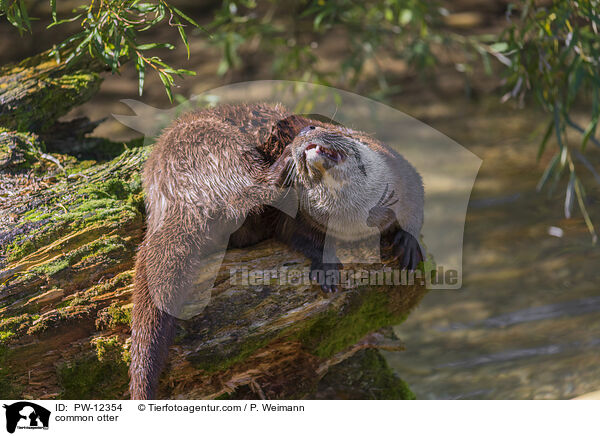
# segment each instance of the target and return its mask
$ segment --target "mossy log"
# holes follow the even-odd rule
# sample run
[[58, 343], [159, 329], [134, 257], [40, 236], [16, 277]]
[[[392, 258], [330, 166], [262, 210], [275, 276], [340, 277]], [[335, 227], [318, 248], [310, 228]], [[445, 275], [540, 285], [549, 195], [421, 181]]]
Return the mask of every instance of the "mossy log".
[[[140, 171], [151, 148], [136, 142], [118, 145], [104, 140], [91, 141], [95, 152], [82, 148], [93, 160], [83, 160], [70, 154], [44, 152], [44, 142], [53, 138], [32, 133], [52, 123], [67, 107], [89, 97], [88, 92], [99, 83], [94, 72], [80, 71], [87, 85], [83, 95], [77, 96], [76, 87], [64, 86], [72, 72], [48, 72], [40, 57], [37, 64], [29, 60], [10, 70], [10, 79], [0, 78], [0, 98], [4, 98], [0, 116], [0, 162], [0, 397], [42, 399], [127, 399], [130, 324], [134, 258], [144, 231], [144, 205]], [[179, 323], [176, 340], [171, 350], [168, 367], [161, 380], [160, 398], [413, 398], [412, 393], [387, 365], [376, 349], [401, 349], [401, 345], [388, 327], [402, 322], [426, 292], [421, 286], [359, 286], [326, 297], [317, 286], [267, 283], [252, 286], [235, 280], [229, 270], [243, 266], [264, 270], [291, 268], [300, 270], [309, 266], [307, 258], [271, 240], [243, 250], [230, 250], [225, 257], [207, 308], [198, 316]], [[53, 79], [34, 86], [33, 81], [18, 93], [12, 80], [28, 68]], [[43, 107], [48, 101], [64, 99], [68, 102], [49, 113]], [[87, 140], [60, 138], [63, 145]]]
[[51, 128], [61, 116], [65, 115], [72, 108], [88, 101], [99, 89], [102, 79], [99, 73], [103, 68], [99, 63], [82, 56], [80, 61], [67, 65], [63, 62], [58, 64], [48, 51], [16, 64], [0, 67], [0, 126], [10, 129], [26, 132], [43, 132]]
[[[0, 240], [2, 247], [0, 270], [0, 336], [2, 341], [0, 397], [21, 396], [29, 398], [125, 398], [127, 394], [128, 343], [134, 256], [143, 234], [144, 210], [139, 171], [149, 151], [146, 146], [128, 149], [110, 162], [91, 164], [56, 154], [66, 171], [60, 171], [51, 165], [38, 175], [4, 172], [0, 202]], [[210, 398], [225, 397], [304, 398], [326, 396], [319, 389], [330, 370], [365, 348], [399, 349], [391, 334], [382, 334], [381, 329], [401, 322], [422, 297], [424, 290], [418, 286], [357, 288], [326, 297], [317, 286], [265, 284], [251, 286], [235, 282], [229, 271], [242, 265], [265, 270], [282, 267], [308, 268], [309, 260], [274, 241], [270, 240], [244, 250], [230, 250], [226, 255], [209, 303], [203, 313], [180, 324], [167, 371], [162, 378], [160, 396], [171, 398]], [[376, 361], [379, 371], [396, 382], [395, 393], [409, 392], [381, 361]], [[329, 385], [327, 393], [336, 391]]]

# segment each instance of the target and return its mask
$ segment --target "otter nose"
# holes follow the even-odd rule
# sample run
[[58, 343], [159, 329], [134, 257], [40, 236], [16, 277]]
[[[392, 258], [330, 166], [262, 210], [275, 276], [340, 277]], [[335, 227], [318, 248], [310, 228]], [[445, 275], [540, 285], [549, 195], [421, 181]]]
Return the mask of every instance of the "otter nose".
[[304, 128], [300, 131], [300, 134], [303, 135], [307, 133], [312, 130], [316, 129], [317, 128], [313, 125], [310, 125]]

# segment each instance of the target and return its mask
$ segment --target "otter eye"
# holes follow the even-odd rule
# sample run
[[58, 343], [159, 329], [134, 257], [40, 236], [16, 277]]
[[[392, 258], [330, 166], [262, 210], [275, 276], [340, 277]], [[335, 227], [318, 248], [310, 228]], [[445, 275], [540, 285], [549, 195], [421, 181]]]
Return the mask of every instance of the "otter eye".
[[312, 125], [309, 125], [301, 130], [300, 133], [301, 135], [305, 134], [311, 130], [317, 129], [316, 128], [316, 127]]

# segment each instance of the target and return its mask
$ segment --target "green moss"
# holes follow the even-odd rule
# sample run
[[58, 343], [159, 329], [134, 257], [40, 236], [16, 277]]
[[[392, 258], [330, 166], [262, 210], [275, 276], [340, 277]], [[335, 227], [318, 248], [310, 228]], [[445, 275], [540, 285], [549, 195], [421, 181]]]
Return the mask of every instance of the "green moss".
[[19, 329], [23, 325], [27, 323], [32, 320], [37, 319], [40, 315], [23, 314], [9, 318], [3, 319], [0, 322], [0, 330], [6, 330], [15, 331]]
[[340, 313], [335, 310], [330, 310], [322, 315], [310, 321], [309, 325], [301, 328], [298, 338], [308, 350], [320, 357], [325, 358], [329, 357], [336, 353], [341, 351], [354, 344], [367, 334], [386, 326], [399, 324], [406, 319], [407, 313], [396, 314], [390, 304], [388, 294], [379, 290], [363, 290], [357, 299], [352, 302]]
[[0, 343], [3, 343], [10, 338], [15, 335], [15, 333], [11, 331], [0, 331]]
[[299, 340], [308, 351], [321, 358], [327, 358], [355, 344], [367, 334], [378, 330], [383, 327], [400, 324], [406, 319], [408, 313], [399, 311], [390, 300], [388, 292], [395, 292], [389, 289], [365, 290], [356, 293], [355, 298], [340, 310], [330, 310], [321, 315], [286, 329], [275, 335], [262, 336], [247, 340], [240, 344], [227, 348], [227, 355], [218, 352], [218, 350], [208, 349], [189, 357], [189, 361], [197, 368], [211, 372], [224, 371], [235, 364], [243, 361], [264, 346], [279, 338], [290, 338]]
[[86, 170], [94, 166], [97, 162], [94, 160], [77, 160], [73, 165], [66, 168], [65, 169], [65, 170], [68, 176], [69, 175], [81, 173]]
[[39, 334], [44, 332], [51, 328], [56, 326], [68, 319], [69, 315], [62, 307], [50, 316], [46, 316], [41, 319], [27, 330], [27, 334], [31, 336]]
[[41, 220], [53, 218], [52, 217], [53, 215], [42, 210], [36, 209], [32, 209], [32, 210], [24, 214], [22, 219], [25, 221], [34, 222], [43, 221]]
[[117, 303], [113, 303], [108, 309], [109, 320], [109, 326], [114, 328], [119, 325], [131, 326], [131, 308], [129, 307], [125, 308], [121, 306], [117, 305]]
[[96, 355], [99, 362], [104, 362], [108, 361], [121, 362], [128, 364], [130, 363], [130, 357], [128, 349], [120, 342], [118, 337], [114, 336], [108, 338], [100, 337], [93, 340], [92, 343], [96, 350]]
[[72, 298], [66, 301], [69, 304], [63, 305], [61, 305], [61, 308], [66, 307], [80, 306], [84, 306], [88, 304], [90, 301], [90, 296], [85, 293], [79, 293]]
[[250, 339], [235, 347], [228, 348], [228, 355], [226, 356], [210, 350], [192, 355], [188, 359], [193, 366], [211, 373], [223, 371], [238, 363], [243, 361], [270, 342], [271, 338], [260, 337], [262, 338]]
[[[95, 72], [78, 71], [70, 73], [55, 67], [57, 64], [43, 64], [30, 68], [12, 68], [14, 86], [2, 90], [2, 98], [5, 103], [3, 110], [0, 110], [0, 125], [22, 131], [33, 131], [37, 132], [48, 130], [56, 121], [59, 117], [65, 114], [73, 107], [83, 103], [93, 96], [98, 91], [102, 78]], [[4, 68], [2, 77], [11, 74]], [[20, 80], [14, 80], [17, 76]]]
[[34, 315], [27, 313], [0, 320], [0, 343], [2, 343], [22, 332], [27, 330], [27, 329], [32, 323], [35, 319], [39, 318], [39, 315]]
[[129, 285], [133, 282], [133, 278], [134, 274], [132, 269], [118, 274], [114, 277], [90, 289], [90, 294], [95, 296], [104, 294]]
[[[108, 233], [112, 228], [141, 218], [138, 210], [125, 202], [117, 202], [111, 199], [97, 200], [91, 200], [75, 208], [71, 213], [55, 216], [46, 224], [40, 227], [38, 231], [32, 234], [16, 238], [6, 249], [7, 256], [9, 261], [17, 261], [32, 253], [37, 249], [56, 240], [67, 231], [75, 232], [81, 229], [88, 228], [95, 224], [103, 225], [104, 229], [99, 229], [98, 233]], [[98, 235], [90, 235], [91, 240]]]
[[359, 351], [355, 355], [332, 367], [318, 383], [315, 393], [309, 397], [320, 399], [351, 399], [360, 400], [369, 399], [392, 400], [405, 399], [409, 400], [416, 399], [414, 394], [403, 380], [394, 374], [382, 355], [376, 350], [369, 349]]
[[121, 251], [125, 250], [125, 245], [123, 239], [117, 235], [111, 235], [113, 236], [101, 237], [88, 244], [84, 245], [61, 256], [51, 262], [35, 267], [30, 270], [34, 273], [43, 274], [51, 276], [79, 262], [90, 258], [109, 254], [115, 251]]
[[93, 344], [96, 352], [80, 358], [72, 362], [62, 365], [58, 370], [58, 378], [62, 391], [60, 395], [60, 399], [115, 399], [122, 398], [127, 389], [128, 383], [128, 353], [116, 338], [97, 338]]
[[107, 181], [100, 184], [101, 189], [102, 189], [111, 197], [119, 199], [125, 199], [128, 197], [130, 189], [129, 188], [129, 184], [122, 180], [118, 179], [111, 179]]
[[37, 162], [40, 156], [45, 149], [45, 145], [36, 134], [28, 132], [22, 132], [11, 130], [6, 128], [0, 127], [0, 168], [11, 167], [17, 168], [26, 167], [30, 167], [33, 162]]
[[10, 262], [15, 262], [66, 235], [86, 229], [90, 229], [86, 234], [89, 241], [114, 230], [142, 220], [144, 208], [141, 181], [137, 171], [124, 178], [119, 177], [118, 168], [126, 165], [139, 164], [149, 150], [145, 147], [127, 151], [107, 164], [97, 165], [82, 172], [86, 177], [73, 184], [58, 183], [53, 186], [53, 191], [47, 195], [45, 203], [25, 213], [18, 225], [22, 230], [14, 229], [14, 238], [0, 249]]

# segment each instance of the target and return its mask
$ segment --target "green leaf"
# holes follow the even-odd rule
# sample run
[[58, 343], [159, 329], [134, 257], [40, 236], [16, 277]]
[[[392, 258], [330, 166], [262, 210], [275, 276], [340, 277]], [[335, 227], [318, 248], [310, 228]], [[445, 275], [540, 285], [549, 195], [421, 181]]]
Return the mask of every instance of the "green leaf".
[[27, 11], [26, 6], [23, 0], [19, 0], [18, 2], [21, 14], [27, 30], [31, 32], [31, 25], [29, 17]]
[[161, 72], [159, 72], [159, 77], [165, 88], [165, 90], [170, 101], [171, 102], [173, 101], [173, 97], [171, 89], [172, 83], [172, 77], [167, 74], [165, 74]]
[[196, 27], [203, 29], [205, 29], [201, 26], [194, 20], [185, 14], [180, 10], [172, 6], [170, 6], [171, 10], [188, 22]]
[[147, 43], [149, 44], [144, 44], [136, 46], [137, 51], [138, 50], [148, 50], [156, 48], [166, 48], [171, 50], [175, 48], [174, 47], [173, 45], [169, 43]]
[[544, 136], [541, 142], [537, 155], [537, 160], [539, 161], [545, 150], [546, 146], [547, 143], [552, 133], [554, 125], [554, 120], [551, 120], [549, 123]]
[[575, 184], [575, 191], [577, 198], [579, 207], [583, 215], [586, 226], [592, 237], [592, 242], [594, 245], [597, 243], [598, 237], [594, 226], [585, 204], [584, 193], [583, 187], [578, 179], [576, 179]]
[[157, 9], [158, 5], [149, 3], [136, 3], [134, 8], [133, 6], [132, 9], [136, 9], [140, 12], [145, 13], [151, 12]]
[[413, 18], [413, 11], [410, 9], [403, 9], [401, 13], [399, 19], [399, 23], [404, 26], [411, 22]]
[[179, 76], [185, 75], [194, 76], [196, 75], [196, 72], [185, 69], [177, 69], [176, 72]]
[[189, 60], [190, 56], [190, 50], [188, 41], [184, 30], [182, 26], [177, 26], [180, 36], [186, 48], [187, 53], [187, 57]]
[[507, 51], [508, 47], [508, 45], [506, 42], [502, 41], [501, 42], [497, 42], [490, 45], [490, 48], [495, 51], [498, 52], [503, 52]]
[[565, 218], [570, 219], [571, 215], [574, 193], [574, 186], [576, 177], [574, 172], [571, 173], [568, 184], [566, 189], [564, 205], [564, 210]]
[[548, 165], [545, 170], [537, 185], [536, 189], [538, 192], [542, 190], [549, 178], [554, 172], [557, 164], [558, 164], [560, 158], [560, 154], [556, 153], [553, 157]]
[[138, 57], [137, 60], [136, 68], [138, 72], [138, 87], [139, 95], [141, 96], [143, 92], [144, 83], [145, 75], [145, 64], [144, 60], [140, 57]]

